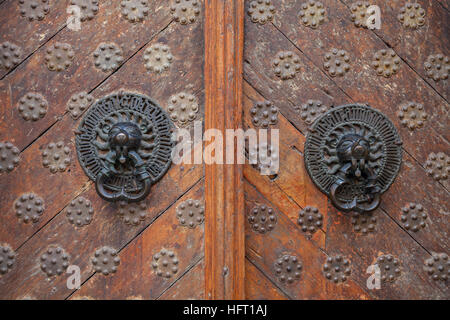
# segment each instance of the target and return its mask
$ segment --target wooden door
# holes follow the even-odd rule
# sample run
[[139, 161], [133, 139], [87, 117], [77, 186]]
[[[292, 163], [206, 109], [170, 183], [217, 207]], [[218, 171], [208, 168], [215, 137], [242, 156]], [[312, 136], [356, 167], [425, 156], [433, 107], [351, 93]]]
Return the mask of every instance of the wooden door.
[[[17, 47], [18, 57], [11, 55], [12, 66], [1, 62], [0, 83], [2, 154], [9, 149], [8, 157], [1, 160], [1, 205], [0, 243], [5, 253], [1, 259], [0, 299], [204, 299], [204, 165], [173, 165], [160, 181], [152, 187], [150, 195], [141, 203], [125, 206], [106, 202], [97, 195], [94, 184], [83, 171], [78, 160], [75, 145], [75, 133], [86, 110], [100, 98], [120, 91], [135, 92], [150, 97], [168, 113], [176, 127], [192, 128], [194, 120], [203, 121], [204, 91], [203, 70], [204, 60], [203, 3], [199, 1], [119, 1], [38, 1], [37, 9], [31, 9], [29, 1], [6, 0], [0, 3], [1, 43], [8, 43], [2, 49], [2, 55]], [[71, 4], [81, 6], [81, 23], [78, 30], [66, 12]], [[74, 272], [72, 267], [79, 268], [81, 286], [79, 290], [68, 287], [67, 281]], [[196, 208], [192, 226], [177, 215], [181, 212], [184, 217], [191, 204]], [[62, 161], [52, 159], [53, 154], [59, 154]], [[106, 258], [106, 265], [93, 263]], [[184, 103], [188, 111], [180, 110]], [[51, 161], [45, 163], [47, 154]], [[82, 218], [76, 216], [79, 209]], [[55, 60], [58, 53], [62, 59]]]
[[[245, 208], [246, 212], [246, 297], [250, 299], [448, 299], [449, 209], [448, 179], [448, 94], [449, 13], [445, 1], [420, 0], [409, 6], [405, 1], [337, 1], [331, 0], [311, 1], [270, 1], [247, 1], [245, 23], [244, 77], [243, 96], [244, 128], [257, 128], [252, 109], [260, 102], [270, 101], [278, 110], [278, 119], [269, 127], [280, 131], [280, 170], [275, 176], [261, 176], [256, 166], [246, 165], [244, 169]], [[393, 185], [382, 197], [381, 206], [370, 215], [357, 219], [336, 210], [325, 195], [313, 184], [304, 166], [304, 146], [309, 127], [316, 118], [332, 107], [356, 102], [365, 103], [387, 115], [397, 129], [403, 141], [403, 160], [401, 170]], [[372, 30], [360, 24], [365, 21], [359, 14], [366, 4], [378, 5], [381, 11], [381, 29]], [[398, 69], [375, 70], [374, 62], [380, 49], [399, 57]], [[373, 273], [366, 273], [368, 267], [375, 264], [381, 265], [381, 276], [387, 276], [380, 289], [368, 289], [367, 280]], [[418, 29], [406, 26], [399, 16], [411, 7], [416, 12]], [[433, 69], [430, 56], [444, 55], [443, 75]], [[328, 52], [332, 58], [334, 49], [343, 56], [341, 65], [326, 65]], [[423, 106], [416, 118], [407, 116], [411, 109], [401, 110], [405, 106]], [[291, 64], [289, 69], [276, 70], [281, 56]], [[419, 216], [409, 227], [402, 217], [409, 214]], [[323, 271], [326, 264], [340, 267], [339, 271]], [[443, 275], [435, 267], [439, 265], [443, 266]], [[441, 154], [444, 165], [437, 165]], [[259, 221], [260, 216], [267, 218], [263, 223]], [[437, 258], [433, 265], [428, 261]]]

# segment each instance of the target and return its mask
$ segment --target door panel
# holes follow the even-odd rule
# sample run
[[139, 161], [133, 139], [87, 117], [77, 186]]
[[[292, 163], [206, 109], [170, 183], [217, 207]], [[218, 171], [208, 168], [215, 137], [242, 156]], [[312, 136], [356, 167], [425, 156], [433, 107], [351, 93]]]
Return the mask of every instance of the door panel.
[[[350, 19], [352, 1], [321, 1], [326, 11], [324, 22], [314, 29], [303, 25], [299, 16], [304, 1], [270, 1], [274, 7], [273, 20], [265, 23], [254, 23], [248, 13], [245, 22], [244, 81], [244, 127], [258, 129], [252, 122], [251, 109], [259, 102], [270, 100], [279, 109], [278, 122], [269, 129], [280, 129], [280, 170], [276, 176], [262, 176], [255, 166], [246, 165], [244, 170], [246, 207], [246, 216], [250, 217], [254, 208], [264, 205], [273, 209], [276, 214], [276, 223], [273, 229], [263, 234], [254, 231], [252, 223], [246, 221], [246, 257], [266, 276], [269, 281], [291, 299], [444, 299], [450, 297], [446, 281], [433, 280], [424, 269], [424, 263], [435, 252], [448, 254], [448, 179], [437, 180], [427, 174], [427, 160], [431, 153], [448, 152], [448, 89], [447, 80], [435, 82], [427, 77], [423, 65], [430, 52], [448, 52], [448, 39], [443, 32], [448, 26], [447, 11], [435, 1], [417, 1], [427, 10], [426, 26], [415, 31], [407, 30], [395, 18], [402, 4], [389, 5], [382, 1], [372, 1], [380, 6], [382, 13], [382, 29], [374, 31], [356, 27]], [[304, 167], [303, 151], [309, 124], [315, 115], [308, 114], [303, 117], [301, 108], [309, 100], [321, 101], [326, 108], [356, 102], [367, 103], [386, 114], [399, 131], [403, 141], [404, 153], [401, 172], [392, 186], [383, 196], [381, 206], [373, 213], [375, 230], [362, 230], [367, 226], [336, 210], [325, 196], [314, 185]], [[380, 290], [369, 290], [366, 283], [370, 274], [365, 272], [369, 266], [376, 263], [379, 256], [390, 254], [398, 261], [400, 272], [392, 282], [382, 283]], [[400, 57], [400, 67], [397, 73], [389, 77], [378, 76], [371, 64], [375, 53], [391, 46]], [[398, 116], [399, 108], [406, 101], [415, 101], [423, 104], [427, 117], [422, 127], [411, 129], [402, 125]], [[349, 261], [351, 273], [344, 282], [335, 283], [326, 279], [322, 269], [326, 259], [340, 255]], [[293, 79], [283, 80], [275, 74], [273, 62], [278, 53], [289, 51], [298, 56], [299, 71]], [[334, 48], [347, 51], [350, 68], [342, 77], [331, 75], [324, 67], [324, 55]], [[401, 219], [402, 211], [410, 202], [422, 205], [427, 215], [425, 227], [415, 232], [407, 228]], [[276, 265], [277, 261], [285, 256], [296, 256], [302, 263], [301, 276], [290, 284], [280, 279], [286, 264]], [[308, 207], [317, 208], [322, 217], [322, 225], [311, 232], [302, 230], [303, 224], [299, 223], [300, 212]], [[247, 287], [247, 294], [255, 295], [255, 289]], [[424, 38], [431, 40], [424, 43]]]
[[[141, 22], [131, 23], [122, 15], [120, 1], [102, 1], [98, 12], [93, 19], [81, 22], [81, 31], [72, 31], [65, 24], [67, 16], [65, 2], [52, 2], [49, 14], [41, 21], [28, 22], [19, 15], [17, 1], [6, 1], [0, 5], [2, 19], [8, 22], [8, 31], [2, 26], [4, 39], [23, 46], [22, 61], [18, 66], [1, 74], [0, 87], [1, 114], [0, 141], [11, 141], [20, 151], [20, 163], [11, 173], [1, 173], [0, 186], [3, 191], [0, 197], [3, 218], [0, 227], [0, 243], [15, 251], [15, 261], [8, 273], [0, 275], [0, 298], [5, 299], [113, 299], [204, 298], [204, 278], [203, 250], [204, 228], [202, 223], [194, 228], [183, 226], [177, 218], [177, 208], [190, 198], [204, 207], [204, 169], [202, 164], [173, 165], [159, 182], [153, 185], [149, 196], [139, 204], [139, 212], [145, 214], [145, 219], [134, 224], [124, 220], [120, 214], [121, 209], [127, 214], [134, 215], [132, 209], [102, 200], [96, 192], [95, 185], [84, 173], [77, 158], [75, 143], [75, 132], [83, 116], [74, 119], [66, 106], [72, 95], [81, 92], [89, 93], [96, 100], [119, 90], [141, 93], [153, 98], [167, 113], [171, 97], [182, 92], [191, 93], [196, 97], [199, 107], [196, 120], [203, 121], [203, 77], [204, 49], [203, 40], [203, 16], [199, 14], [193, 23], [183, 24], [174, 20], [168, 1], [149, 1], [149, 13]], [[69, 255], [68, 263], [79, 267], [81, 274], [81, 289], [77, 291], [66, 287], [69, 274], [49, 275], [42, 270], [42, 257], [48, 248], [61, 248]], [[48, 102], [47, 114], [37, 121], [26, 121], [19, 115], [18, 102], [28, 92], [39, 92]], [[23, 194], [32, 192], [43, 200], [44, 210], [38, 221], [25, 223], [16, 216], [15, 200]], [[57, 42], [70, 44], [75, 54], [72, 63], [66, 70], [59, 72], [49, 71], [44, 60], [47, 50]], [[104, 42], [112, 42], [121, 48], [123, 60], [114, 70], [104, 72], [94, 66], [93, 52]], [[42, 154], [51, 143], [61, 141], [69, 148], [70, 162], [63, 172], [51, 173], [48, 167], [44, 167]], [[144, 56], [147, 49], [158, 43], [167, 44], [173, 56], [169, 69], [160, 73], [146, 70]], [[116, 273], [105, 275], [95, 270], [93, 259], [96, 251], [105, 246], [115, 250], [120, 258]], [[89, 200], [93, 210], [92, 222], [84, 226], [76, 226], [70, 223], [67, 214], [72, 202], [81, 199]], [[152, 269], [153, 256], [164, 249], [174, 253], [179, 262], [168, 279], [158, 275], [158, 269]], [[189, 120], [184, 127], [193, 129], [193, 122]]]

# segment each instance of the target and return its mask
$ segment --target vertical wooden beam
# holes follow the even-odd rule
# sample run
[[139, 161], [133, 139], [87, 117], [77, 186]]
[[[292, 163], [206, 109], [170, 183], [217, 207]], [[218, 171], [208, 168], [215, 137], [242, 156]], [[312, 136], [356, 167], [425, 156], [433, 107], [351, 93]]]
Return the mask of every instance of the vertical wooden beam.
[[[244, 207], [242, 166], [234, 164], [223, 165], [212, 164], [205, 167], [205, 194], [206, 208], [205, 231], [205, 281], [206, 299], [244, 299], [245, 250], [244, 239]], [[213, 128], [221, 131], [225, 139], [225, 129], [236, 129], [242, 127], [242, 101], [244, 6], [244, 0], [205, 0], [205, 130]]]

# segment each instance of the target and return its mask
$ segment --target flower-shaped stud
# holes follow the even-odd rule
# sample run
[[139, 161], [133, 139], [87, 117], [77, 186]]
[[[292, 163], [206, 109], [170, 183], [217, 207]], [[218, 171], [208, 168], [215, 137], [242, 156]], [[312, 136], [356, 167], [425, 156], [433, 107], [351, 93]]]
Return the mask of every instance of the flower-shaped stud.
[[122, 0], [120, 5], [122, 14], [125, 18], [131, 22], [139, 22], [144, 20], [144, 17], [148, 15], [149, 11], [148, 5], [148, 1], [146, 0]]
[[375, 231], [377, 222], [377, 218], [370, 213], [354, 213], [352, 217], [351, 222], [353, 226], [354, 231], [358, 233], [362, 233], [364, 235]]
[[300, 117], [307, 125], [311, 125], [318, 117], [325, 113], [328, 109], [321, 101], [317, 100], [309, 100], [298, 108], [297, 106], [294, 110], [300, 113]]
[[252, 118], [252, 122], [254, 126], [258, 127], [267, 128], [271, 125], [275, 125], [278, 121], [278, 114], [279, 112], [277, 107], [273, 105], [273, 103], [269, 101], [262, 102], [257, 102], [254, 106], [250, 111]]
[[8, 42], [4, 42], [0, 44], [0, 69], [4, 69], [8, 70], [12, 68], [20, 62], [20, 58], [22, 53], [22, 49], [16, 45], [12, 43]]
[[120, 263], [120, 258], [117, 253], [115, 249], [105, 246], [96, 250], [93, 257], [91, 261], [93, 265], [96, 272], [99, 272], [105, 276], [107, 276], [116, 272]]
[[182, 226], [188, 227], [192, 229], [196, 228], [196, 226], [200, 225], [204, 222], [205, 216], [205, 211], [204, 207], [199, 200], [190, 199], [183, 202], [176, 208], [176, 212], [177, 218]]
[[91, 201], [83, 197], [79, 197], [72, 201], [69, 205], [66, 210], [66, 214], [68, 218], [69, 222], [77, 227], [82, 227], [91, 223], [93, 217], [94, 211]]
[[338, 76], [341, 77], [345, 75], [350, 69], [350, 64], [349, 66], [350, 58], [345, 50], [339, 50], [334, 48], [324, 55], [324, 68], [330, 76], [334, 77]]
[[201, 10], [201, 6], [198, 0], [172, 0], [172, 4], [170, 10], [175, 21], [183, 25], [188, 25], [186, 24], [194, 23], [199, 15]]
[[57, 42], [49, 47], [46, 52], [45, 59], [47, 66], [50, 71], [57, 71], [59, 72], [67, 69], [71, 65], [75, 55], [71, 45], [66, 43], [61, 43]]
[[252, 230], [261, 234], [264, 234], [273, 230], [277, 222], [276, 212], [271, 208], [265, 205], [258, 205], [251, 209], [247, 216], [247, 219], [250, 225]]
[[381, 276], [381, 280], [386, 283], [387, 282], [392, 282], [394, 281], [400, 276], [401, 272], [399, 260], [392, 255], [390, 254], [385, 254], [387, 255], [382, 255], [377, 258], [376, 263], [380, 269]]
[[307, 232], [311, 234], [315, 233], [318, 229], [322, 227], [323, 223], [323, 215], [319, 212], [318, 208], [313, 207], [309, 206], [306, 206], [305, 208], [300, 211], [298, 220], [297, 221], [303, 232]]
[[20, 14], [24, 17], [28, 19], [29, 21], [38, 20], [43, 20], [45, 16], [49, 13], [50, 8], [49, 4], [49, 0], [19, 0], [20, 10]]
[[334, 283], [345, 282], [351, 273], [351, 266], [350, 261], [341, 255], [338, 255], [334, 257], [328, 257], [326, 262], [323, 266], [323, 272], [326, 278], [334, 282]]
[[168, 103], [168, 107], [169, 115], [172, 121], [176, 122], [179, 127], [184, 127], [188, 125], [195, 120], [199, 109], [197, 98], [192, 94], [183, 92], [177, 94], [170, 97]]
[[321, 24], [325, 21], [325, 17], [326, 11], [322, 3], [318, 1], [310, 0], [307, 2], [302, 4], [301, 9], [299, 13], [300, 21], [306, 26], [315, 29]]
[[419, 3], [414, 3], [408, 2], [400, 9], [400, 13], [397, 18], [404, 26], [412, 29], [416, 29], [424, 25], [425, 21], [425, 11]]
[[257, 144], [249, 146], [249, 156], [250, 164], [252, 164], [254, 168], [258, 170], [263, 175], [273, 175], [277, 174], [279, 166], [278, 163], [279, 158], [279, 154], [278, 149], [271, 145], [267, 145], [265, 142], [259, 145]]
[[169, 279], [178, 272], [179, 261], [174, 252], [164, 249], [157, 253], [153, 256], [153, 260], [151, 266], [155, 273], [159, 276], [164, 278]]
[[273, 20], [273, 17], [275, 12], [275, 8], [272, 4], [271, 0], [256, 0], [250, 2], [247, 12], [251, 18], [251, 22], [258, 23], [262, 25], [268, 22]]
[[94, 100], [93, 96], [85, 92], [81, 92], [79, 93], [73, 94], [67, 103], [67, 108], [66, 106], [67, 112], [68, 110], [70, 114], [73, 119], [78, 119], [84, 111], [88, 109], [93, 102]]
[[140, 224], [146, 218], [148, 210], [146, 203], [144, 201], [137, 203], [129, 203], [125, 201], [121, 201], [119, 204], [119, 215], [122, 219], [125, 224], [129, 225], [136, 226]]
[[50, 169], [50, 173], [64, 172], [67, 168], [71, 161], [70, 154], [70, 148], [64, 145], [63, 141], [60, 141], [56, 143], [53, 142], [47, 145], [47, 146], [42, 153], [43, 161], [43, 166]]
[[107, 72], [112, 71], [118, 68], [121, 63], [123, 62], [122, 51], [115, 43], [101, 43], [93, 53], [94, 59], [94, 63], [95, 67], [103, 71], [103, 72]]
[[46, 100], [41, 94], [35, 93], [30, 92], [20, 99], [18, 104], [18, 108], [20, 116], [26, 121], [36, 121], [42, 118], [46, 115], [48, 106], [48, 102]]
[[433, 177], [434, 180], [439, 181], [443, 181], [447, 180], [448, 176], [450, 173], [450, 157], [446, 155], [446, 154], [442, 152], [436, 153], [430, 153], [425, 164], [426, 171], [429, 176]]
[[12, 268], [15, 262], [15, 254], [13, 250], [11, 249], [9, 245], [3, 245], [1, 246], [0, 247], [0, 275], [4, 275], [9, 272]]
[[441, 80], [447, 80], [449, 75], [450, 69], [450, 61], [449, 57], [441, 54], [436, 54], [434, 55], [430, 55], [424, 65], [428, 77], [432, 79], [437, 82]]
[[290, 51], [280, 51], [277, 55], [273, 62], [274, 71], [277, 76], [283, 80], [286, 80], [295, 78], [296, 73], [300, 71], [301, 68], [300, 63], [300, 58], [294, 53]]
[[6, 172], [11, 172], [15, 169], [14, 168], [18, 166], [20, 159], [19, 155], [20, 153], [19, 149], [9, 142], [0, 142], [0, 174]]
[[149, 71], [157, 73], [161, 73], [164, 71], [168, 70], [174, 58], [170, 51], [169, 46], [160, 43], [156, 43], [150, 47], [145, 50], [144, 54], [145, 66]]
[[395, 74], [399, 71], [400, 67], [400, 63], [401, 61], [398, 55], [391, 49], [382, 49], [375, 53], [373, 58], [372, 65], [377, 72], [377, 75], [382, 76], [388, 78]]
[[74, 6], [78, 6], [80, 9], [80, 21], [83, 22], [87, 20], [92, 20], [99, 10], [99, 5], [98, 0], [70, 0], [70, 4]]
[[63, 248], [59, 247], [51, 247], [40, 257], [41, 263], [41, 270], [45, 273], [50, 277], [63, 274], [69, 265], [69, 255], [65, 252]]
[[427, 215], [422, 205], [414, 203], [410, 203], [402, 208], [402, 213], [400, 219], [402, 221], [403, 225], [406, 230], [411, 230], [415, 232], [419, 231], [421, 228], [425, 228], [426, 226], [425, 220], [427, 219]]
[[31, 221], [34, 223], [38, 222], [44, 211], [44, 201], [40, 197], [33, 193], [25, 193], [15, 200], [14, 204], [14, 208], [16, 215], [22, 222], [27, 223]]
[[367, 21], [369, 16], [367, 12], [371, 4], [367, 1], [358, 1], [354, 3], [353, 3], [350, 8], [351, 12], [351, 20], [357, 28], [358, 27], [368, 28]]
[[450, 274], [450, 263], [448, 255], [445, 253], [433, 253], [432, 257], [426, 260], [425, 259], [425, 263], [424, 270], [431, 276], [433, 280], [438, 281], [447, 281]]
[[401, 121], [401, 123], [404, 127], [408, 128], [412, 131], [417, 128], [421, 128], [424, 124], [424, 122], [428, 117], [427, 113], [425, 112], [422, 104], [414, 102], [406, 102], [400, 106], [399, 110], [397, 114]]
[[303, 268], [302, 264], [296, 256], [285, 255], [275, 261], [274, 267], [275, 273], [279, 282], [283, 283], [292, 284], [300, 279], [301, 275], [301, 272]]

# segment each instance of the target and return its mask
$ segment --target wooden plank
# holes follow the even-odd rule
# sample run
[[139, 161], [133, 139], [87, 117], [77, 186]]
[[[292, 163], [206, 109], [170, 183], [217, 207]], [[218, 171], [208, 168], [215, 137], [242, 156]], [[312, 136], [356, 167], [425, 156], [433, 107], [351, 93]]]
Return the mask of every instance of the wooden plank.
[[[66, 11], [68, 4], [64, 1], [54, 1], [50, 2], [50, 10], [43, 20], [36, 20], [30, 21], [25, 17], [20, 14], [20, 6], [18, 1], [10, 0], [1, 2], [0, 11], [0, 33], [2, 36], [1, 42], [6, 41], [13, 43], [21, 48], [21, 55], [20, 57], [21, 63], [29, 56], [61, 30], [65, 27], [68, 15]], [[0, 79], [4, 78], [13, 69], [7, 70], [0, 68]]]
[[280, 290], [262, 273], [256, 268], [254, 264], [247, 259], [246, 262], [246, 278], [245, 285], [246, 295], [246, 299], [251, 300], [286, 300], [289, 298]]
[[[382, 25], [380, 30], [373, 30], [379, 36], [402, 57], [414, 71], [418, 73], [424, 80], [444, 97], [448, 103], [450, 96], [450, 88], [448, 80], [442, 80], [437, 82], [427, 76], [424, 64], [429, 55], [434, 55], [440, 53], [447, 56], [450, 49], [450, 39], [448, 36], [448, 31], [450, 27], [450, 13], [435, 0], [419, 0], [415, 2], [420, 4], [426, 13], [425, 18], [425, 25], [415, 30], [403, 27], [397, 17], [401, 8], [406, 4], [403, 2], [388, 2], [381, 0], [376, 0], [370, 3], [379, 6], [381, 11]], [[349, 7], [353, 1], [347, 0], [343, 0]]]
[[204, 258], [185, 274], [172, 286], [163, 293], [157, 300], [204, 300], [204, 292], [205, 294], [204, 285]]
[[[205, 170], [206, 215], [205, 236], [205, 287], [207, 299], [243, 299], [245, 292], [244, 284], [245, 262], [243, 210], [242, 169], [240, 165], [207, 164]], [[212, 129], [220, 130], [225, 137], [225, 129], [235, 129], [241, 127], [242, 93], [243, 20], [244, 8], [244, 0], [215, 1], [205, 0], [205, 130]]]
[[[194, 199], [203, 202], [204, 186], [203, 180], [198, 183], [159, 217], [120, 252], [120, 264], [116, 274], [109, 276], [105, 276], [97, 272], [70, 298], [74, 299], [85, 296], [97, 299], [123, 299], [123, 297], [138, 297], [146, 300], [159, 298], [163, 292], [177, 281], [181, 275], [196, 265], [203, 256], [204, 224], [192, 229], [181, 225], [176, 215], [176, 207], [188, 199]], [[169, 278], [159, 277], [152, 267], [153, 256], [163, 249], [174, 252], [178, 261], [176, 274]]]

